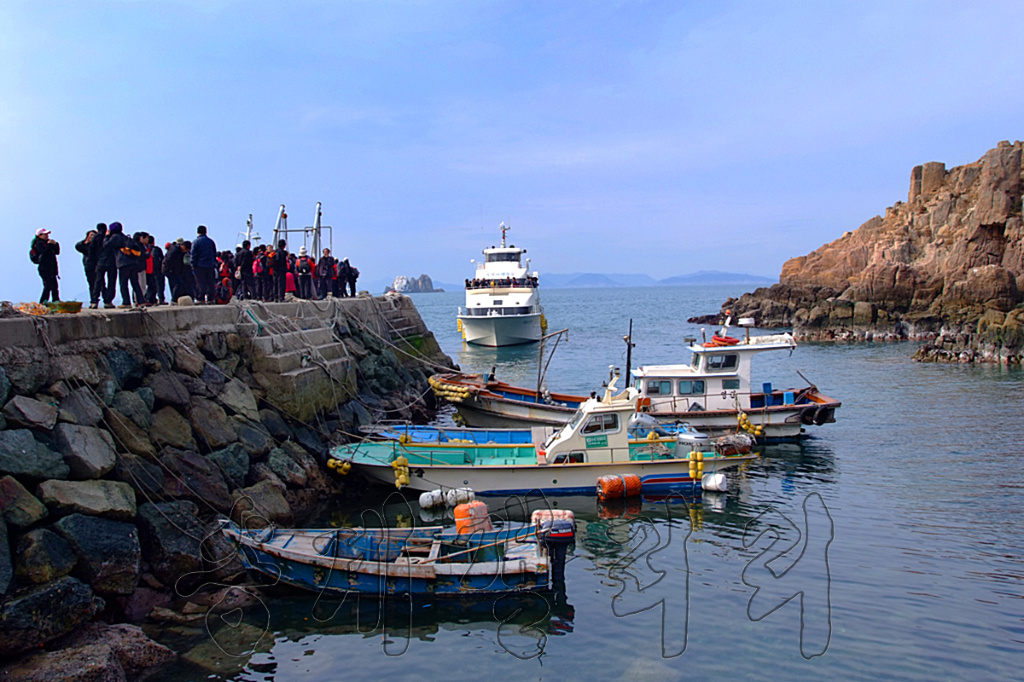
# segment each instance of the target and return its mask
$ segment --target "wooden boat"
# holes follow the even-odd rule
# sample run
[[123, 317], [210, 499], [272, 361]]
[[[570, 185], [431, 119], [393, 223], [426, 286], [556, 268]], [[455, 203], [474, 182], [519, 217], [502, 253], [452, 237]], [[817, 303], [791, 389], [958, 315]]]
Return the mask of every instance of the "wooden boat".
[[[764, 443], [797, 441], [804, 435], [804, 427], [834, 422], [841, 402], [822, 394], [813, 383], [804, 388], [774, 389], [770, 382], [764, 382], [758, 391], [751, 384], [751, 367], [754, 356], [767, 351], [795, 350], [797, 344], [790, 333], [756, 336], [748, 335], [743, 339], [728, 336], [726, 327], [709, 342], [689, 345], [690, 363], [641, 366], [632, 371], [634, 386], [639, 394], [638, 409], [655, 417], [663, 423], [685, 422], [712, 436], [720, 436], [744, 428]], [[431, 385], [438, 396], [452, 402], [467, 425], [488, 428], [564, 424], [585, 400], [585, 396], [541, 392], [508, 385], [486, 375], [436, 374], [431, 379]]]
[[677, 436], [662, 437], [655, 434], [643, 440], [629, 440], [626, 423], [636, 410], [638, 392], [632, 387], [614, 396], [614, 380], [602, 400], [588, 399], [562, 428], [531, 428], [532, 443], [524, 444], [427, 443], [401, 440], [348, 444], [332, 449], [328, 467], [344, 472], [353, 467], [372, 479], [420, 492], [440, 489], [470, 487], [479, 495], [525, 494], [536, 491], [555, 494], [594, 494], [597, 479], [606, 475], [633, 474], [640, 476], [646, 491], [699, 491], [702, 477], [756, 458], [756, 453], [723, 454], [715, 451], [694, 451], [691, 439]]
[[[438, 526], [411, 528], [277, 529], [246, 530], [227, 520], [221, 521], [221, 530], [238, 549], [238, 554], [245, 567], [287, 585], [318, 592], [357, 593], [392, 597], [410, 595], [462, 597], [478, 594], [506, 593], [510, 591], [548, 589], [550, 582], [563, 580], [566, 547], [575, 537], [571, 511], [541, 510], [534, 512], [531, 524], [512, 529], [493, 530], [484, 508], [483, 514], [469, 514], [470, 522], [453, 530]], [[481, 501], [459, 506], [471, 509]]]

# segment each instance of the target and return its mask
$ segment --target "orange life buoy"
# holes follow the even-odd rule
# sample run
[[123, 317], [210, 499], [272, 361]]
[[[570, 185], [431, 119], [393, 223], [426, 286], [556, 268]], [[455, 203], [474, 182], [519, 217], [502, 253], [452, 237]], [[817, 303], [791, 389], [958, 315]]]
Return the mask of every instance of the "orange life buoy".
[[712, 342], [717, 345], [725, 346], [729, 346], [739, 344], [740, 340], [734, 337], [713, 335], [712, 338]]

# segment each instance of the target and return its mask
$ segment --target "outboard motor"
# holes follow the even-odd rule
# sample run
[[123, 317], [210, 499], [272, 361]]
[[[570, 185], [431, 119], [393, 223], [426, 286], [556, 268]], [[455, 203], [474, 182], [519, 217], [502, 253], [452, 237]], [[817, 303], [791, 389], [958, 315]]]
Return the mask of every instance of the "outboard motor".
[[711, 440], [708, 435], [697, 430], [686, 423], [678, 424], [678, 431], [676, 437], [676, 457], [682, 457], [692, 451], [704, 452], [711, 449]]
[[574, 515], [571, 510], [538, 510], [533, 513], [531, 520], [537, 530], [538, 541], [544, 544], [547, 550], [549, 558], [551, 583], [555, 586], [563, 584], [565, 577], [564, 573], [567, 549], [575, 540], [575, 524]]

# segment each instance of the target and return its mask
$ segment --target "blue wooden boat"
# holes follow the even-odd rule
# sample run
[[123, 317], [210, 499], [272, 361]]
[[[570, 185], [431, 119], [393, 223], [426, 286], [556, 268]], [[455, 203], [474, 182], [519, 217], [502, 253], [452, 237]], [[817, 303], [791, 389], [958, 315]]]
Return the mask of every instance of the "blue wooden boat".
[[564, 567], [566, 546], [574, 539], [573, 521], [558, 517], [558, 512], [535, 513], [532, 524], [517, 528], [460, 533], [440, 526], [413, 528], [281, 529], [271, 527], [257, 530], [244, 529], [225, 519], [220, 529], [237, 548], [239, 557], [247, 569], [259, 572], [273, 581], [317, 592], [372, 594], [387, 597], [414, 595], [449, 597], [549, 589], [551, 581], [560, 581]]

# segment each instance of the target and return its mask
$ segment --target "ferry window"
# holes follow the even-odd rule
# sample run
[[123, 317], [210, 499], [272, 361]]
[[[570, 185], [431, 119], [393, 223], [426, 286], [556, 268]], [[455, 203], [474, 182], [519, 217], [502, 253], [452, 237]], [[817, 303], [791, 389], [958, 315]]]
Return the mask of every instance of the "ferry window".
[[691, 367], [695, 370], [699, 369], [701, 355], [697, 353], [693, 353], [691, 360]]
[[495, 299], [492, 301], [493, 305], [498, 306], [502, 305], [503, 301], [500, 299]]
[[722, 355], [709, 355], [708, 357], [707, 366], [709, 370], [730, 369], [735, 369], [737, 366], [738, 358], [738, 354], [726, 354]]
[[518, 262], [519, 258], [519, 254], [512, 252], [514, 253], [507, 253], [487, 254], [486, 259], [487, 262]]
[[647, 395], [651, 396], [654, 395], [671, 395], [672, 393], [671, 381], [647, 381]]
[[678, 395], [703, 395], [705, 392], [705, 382], [701, 380], [686, 380], [678, 382]]
[[740, 383], [738, 379], [727, 379], [722, 381], [723, 390], [737, 390], [741, 387], [739, 385]]

